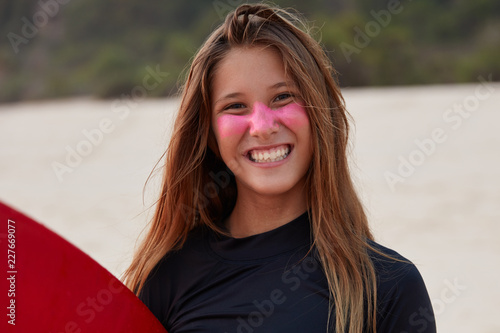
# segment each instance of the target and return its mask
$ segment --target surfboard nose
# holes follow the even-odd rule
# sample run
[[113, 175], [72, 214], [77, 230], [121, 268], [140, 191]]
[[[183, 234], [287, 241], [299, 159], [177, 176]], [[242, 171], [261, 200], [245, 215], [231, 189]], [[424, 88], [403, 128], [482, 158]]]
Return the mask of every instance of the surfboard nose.
[[55, 233], [11, 207], [0, 202], [0, 253], [6, 253], [7, 268], [1, 271], [0, 287], [3, 297], [7, 297], [1, 304], [7, 304], [7, 320], [2, 320], [1, 332], [61, 332], [68, 333], [103, 332], [112, 333], [135, 332], [140, 333], [145, 332], [168, 333], [152, 313], [131, 291], [109, 272], [86, 254]]

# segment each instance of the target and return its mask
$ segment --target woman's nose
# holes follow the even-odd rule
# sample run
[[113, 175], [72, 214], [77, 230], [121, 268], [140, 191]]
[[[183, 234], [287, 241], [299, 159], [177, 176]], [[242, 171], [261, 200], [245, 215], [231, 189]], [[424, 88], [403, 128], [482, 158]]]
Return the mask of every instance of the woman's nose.
[[252, 111], [250, 119], [250, 135], [255, 136], [261, 136], [265, 138], [278, 131], [279, 127], [278, 119], [276, 117], [276, 113], [266, 105], [260, 102], [255, 102]]

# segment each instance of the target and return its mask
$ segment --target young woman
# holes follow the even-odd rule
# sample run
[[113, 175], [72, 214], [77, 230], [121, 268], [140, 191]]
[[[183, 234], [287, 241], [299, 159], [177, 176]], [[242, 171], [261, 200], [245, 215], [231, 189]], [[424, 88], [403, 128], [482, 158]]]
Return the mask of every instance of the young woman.
[[172, 137], [166, 155], [163, 187], [150, 228], [126, 274], [127, 283], [159, 319], [170, 333], [195, 332], [435, 332], [434, 316], [425, 285], [415, 266], [395, 252], [374, 242], [363, 209], [351, 182], [346, 155], [348, 140], [347, 114], [332, 66], [319, 44], [295, 25], [296, 18], [279, 9], [260, 4], [240, 6], [210, 35], [193, 60], [182, 94], [182, 98]]

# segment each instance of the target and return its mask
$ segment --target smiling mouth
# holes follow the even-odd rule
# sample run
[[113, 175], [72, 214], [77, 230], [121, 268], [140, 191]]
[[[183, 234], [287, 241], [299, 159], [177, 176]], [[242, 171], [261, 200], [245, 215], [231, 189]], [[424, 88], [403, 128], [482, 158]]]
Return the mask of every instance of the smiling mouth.
[[259, 163], [267, 163], [280, 161], [286, 158], [289, 154], [291, 150], [291, 145], [283, 145], [278, 147], [262, 150], [255, 149], [248, 152], [248, 157], [252, 162]]

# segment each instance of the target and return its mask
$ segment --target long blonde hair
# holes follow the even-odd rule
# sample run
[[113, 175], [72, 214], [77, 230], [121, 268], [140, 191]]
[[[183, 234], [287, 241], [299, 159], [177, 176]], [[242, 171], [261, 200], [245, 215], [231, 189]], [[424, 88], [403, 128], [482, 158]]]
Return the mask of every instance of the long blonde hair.
[[348, 116], [332, 64], [321, 47], [309, 34], [298, 27], [301, 21], [294, 15], [280, 9], [262, 4], [240, 6], [226, 17], [225, 22], [210, 35], [193, 59], [182, 93], [179, 111], [168, 148], [165, 153], [165, 169], [161, 194], [148, 232], [125, 275], [125, 282], [134, 292], [139, 293], [152, 270], [166, 254], [182, 247], [190, 230], [199, 225], [205, 225], [218, 232], [223, 232], [216, 223], [231, 212], [236, 199], [236, 185], [233, 177], [219, 156], [214, 136], [210, 127], [211, 108], [210, 87], [217, 65], [234, 46], [270, 45], [282, 55], [286, 73], [295, 81], [306, 106], [312, 129], [313, 157], [307, 178], [307, 201], [310, 217], [313, 242], [329, 285], [330, 306], [334, 311], [336, 332], [349, 332], [376, 331], [376, 278], [374, 268], [368, 252], [372, 238], [363, 208], [352, 183], [347, 160], [348, 133], [349, 129]]

